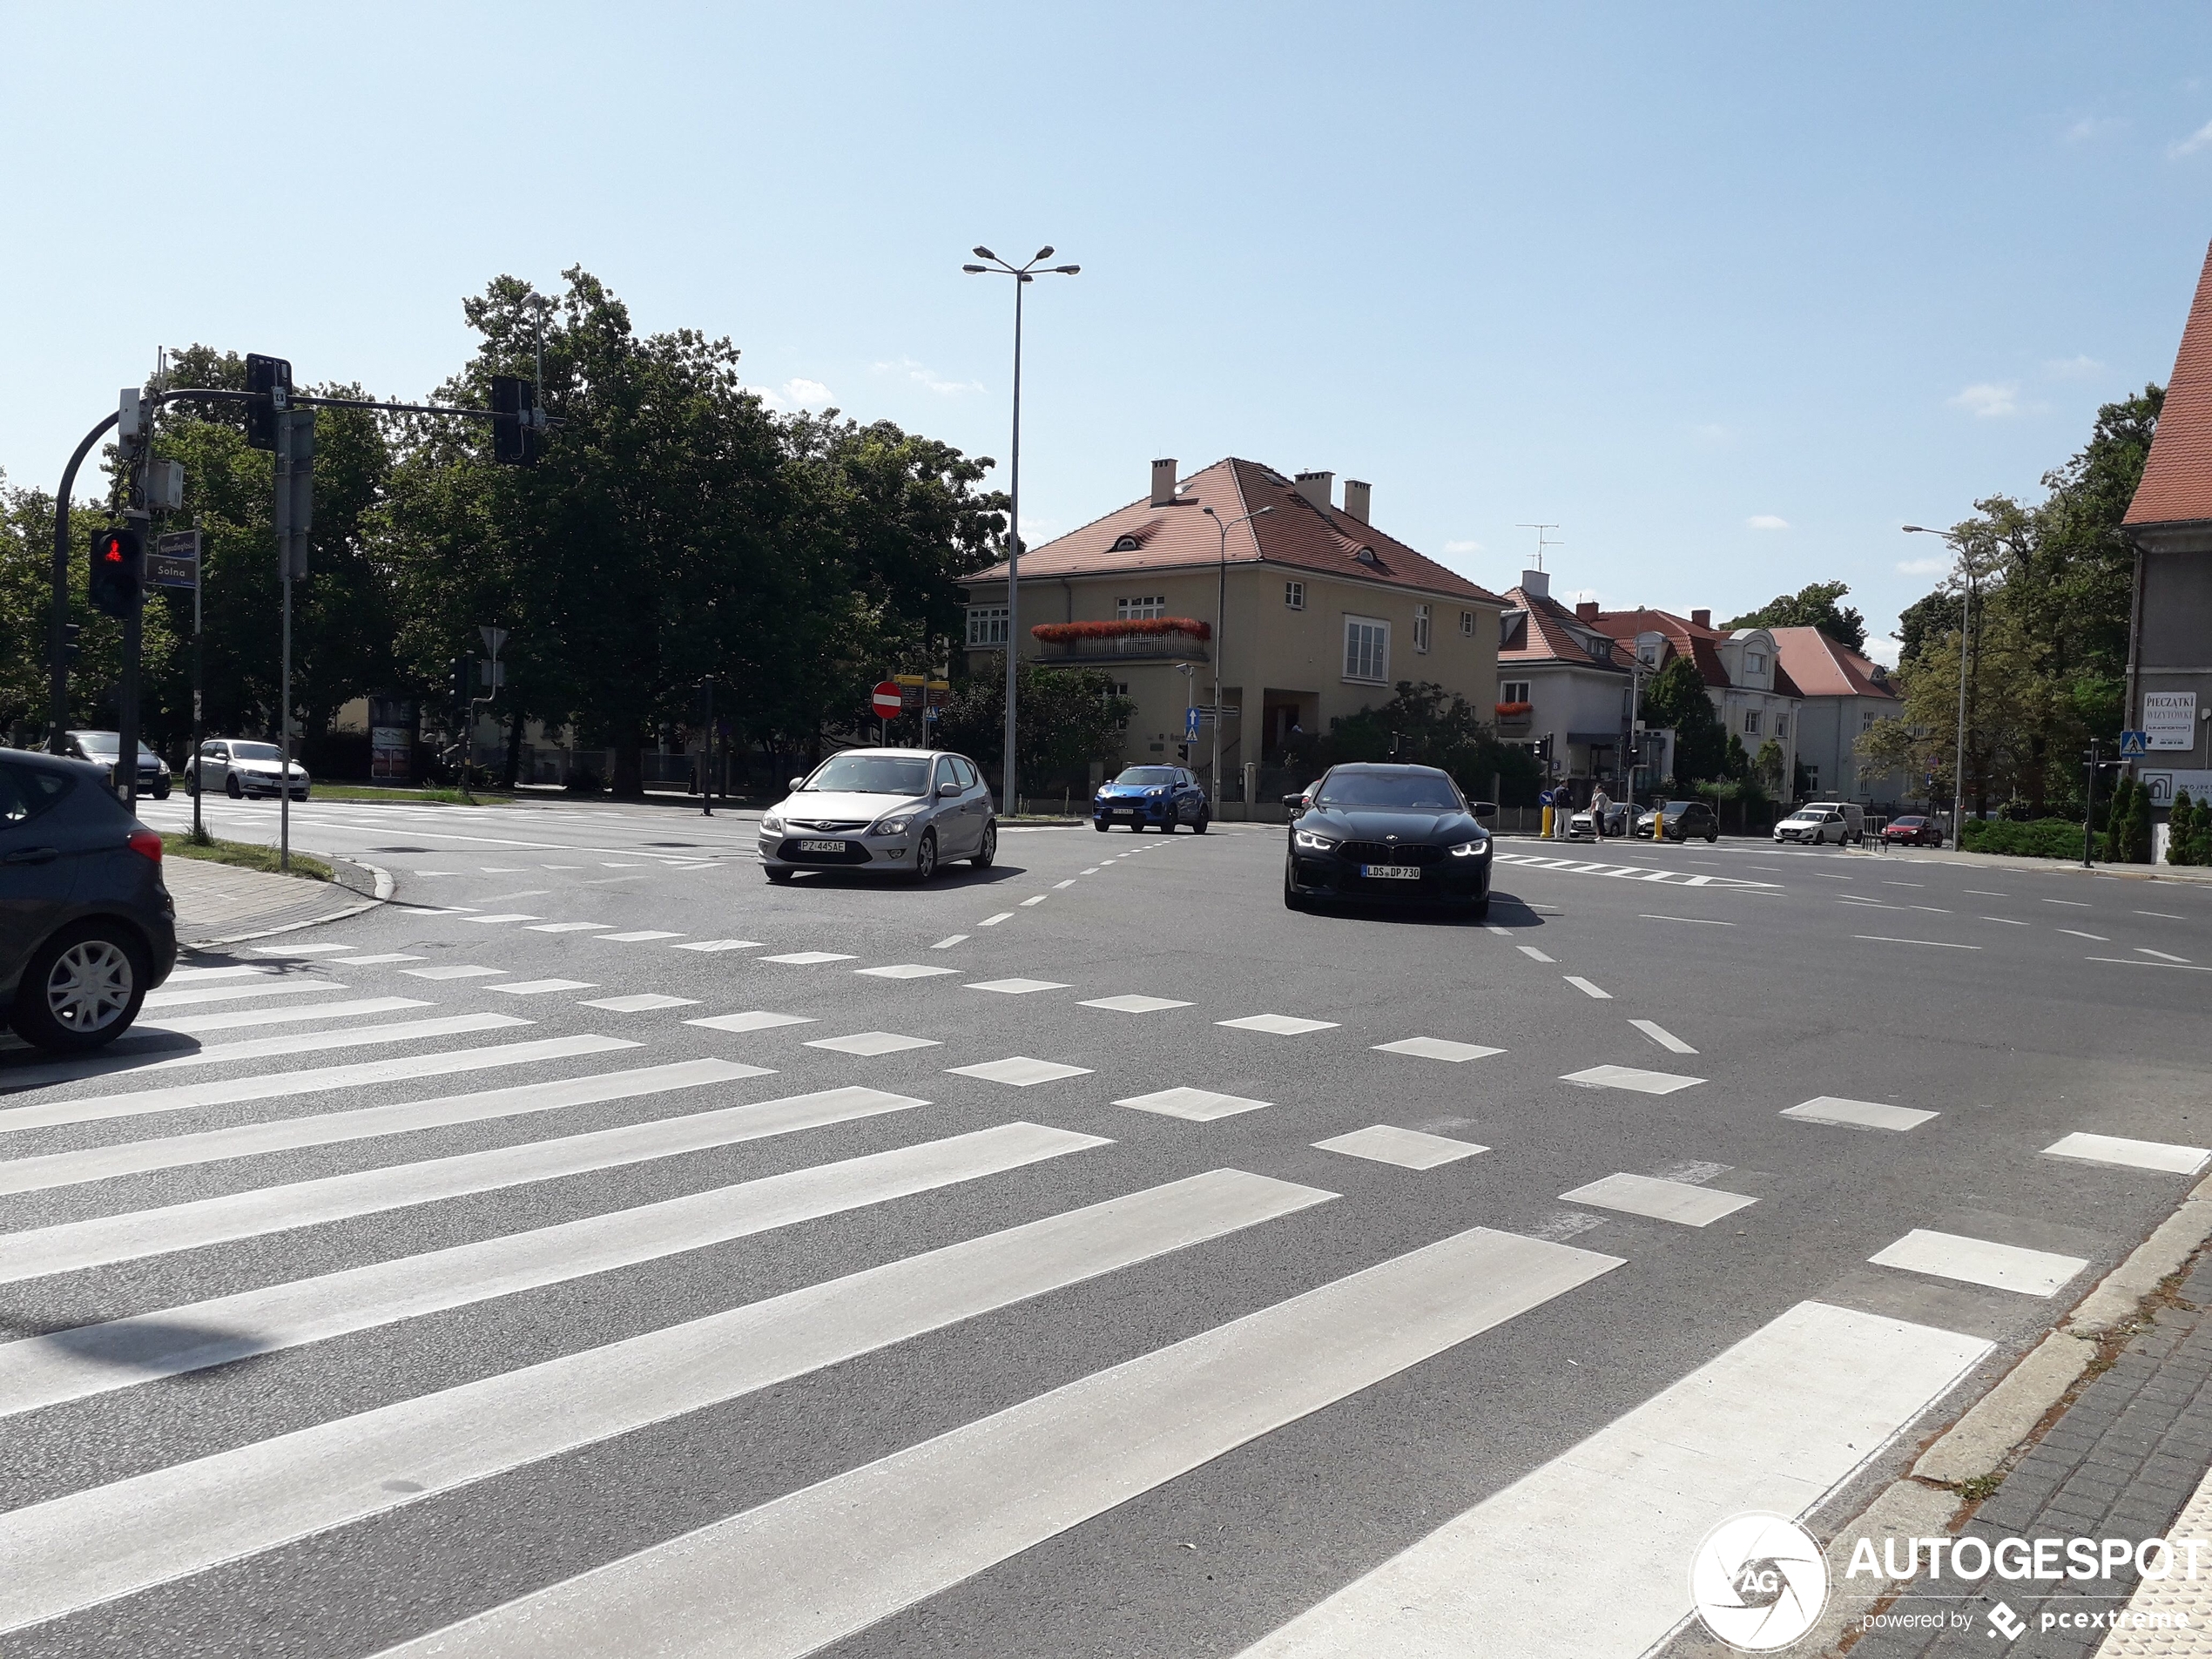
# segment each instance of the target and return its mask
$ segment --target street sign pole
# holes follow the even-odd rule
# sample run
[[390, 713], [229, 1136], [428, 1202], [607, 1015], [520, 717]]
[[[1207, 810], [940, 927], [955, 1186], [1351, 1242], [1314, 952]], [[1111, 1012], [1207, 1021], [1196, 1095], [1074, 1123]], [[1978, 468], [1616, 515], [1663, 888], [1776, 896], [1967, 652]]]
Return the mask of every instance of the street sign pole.
[[2093, 828], [2095, 790], [2101, 750], [2101, 740], [2093, 738], [2088, 753], [2088, 775], [2084, 823], [2084, 848], [2082, 863], [2085, 869], [2093, 867], [2094, 832]]

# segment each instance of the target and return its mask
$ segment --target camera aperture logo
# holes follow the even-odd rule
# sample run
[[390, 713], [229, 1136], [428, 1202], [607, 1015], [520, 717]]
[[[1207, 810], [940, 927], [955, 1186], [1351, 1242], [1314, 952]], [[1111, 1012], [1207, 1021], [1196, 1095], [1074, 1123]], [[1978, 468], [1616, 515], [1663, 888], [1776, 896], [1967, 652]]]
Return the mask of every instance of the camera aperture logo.
[[1810, 1631], [1825, 1607], [1829, 1588], [1827, 1563], [1819, 1544], [1795, 1521], [1776, 1514], [1753, 1512], [1725, 1521], [1708, 1535], [1693, 1556], [1689, 1575], [1691, 1597], [1702, 1621], [1715, 1637], [1738, 1652], [1767, 1653], [1787, 1648]]

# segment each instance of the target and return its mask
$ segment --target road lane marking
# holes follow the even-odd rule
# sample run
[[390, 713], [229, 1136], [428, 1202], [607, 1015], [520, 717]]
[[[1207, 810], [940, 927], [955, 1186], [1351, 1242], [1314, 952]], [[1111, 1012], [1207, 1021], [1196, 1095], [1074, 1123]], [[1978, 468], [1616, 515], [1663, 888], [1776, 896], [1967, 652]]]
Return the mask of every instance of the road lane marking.
[[[744, 1651], [752, 1659], [793, 1659], [831, 1644], [1272, 1432], [1534, 1310], [1622, 1264], [1616, 1257], [1476, 1228], [1071, 1383], [944, 1434], [522, 1598], [393, 1652], [515, 1656], [647, 1649], [674, 1658]], [[40, 1555], [30, 1572], [43, 1584], [51, 1561], [67, 1563], [69, 1541]]]
[[1916, 1229], [1867, 1259], [1873, 1264], [2040, 1298], [2049, 1298], [2089, 1265], [2087, 1259], [1925, 1229]]
[[1853, 935], [1855, 939], [1872, 942], [1891, 942], [1950, 948], [1979, 950], [1979, 946], [1934, 941], [1890, 936]]
[[[11, 1569], [0, 1588], [0, 1629], [16, 1629], [208, 1568], [761, 1389], [878, 1349], [1322, 1202], [1333, 1194], [1237, 1171], [1221, 1170], [758, 1302], [0, 1515], [0, 1544]], [[610, 1650], [637, 1651], [639, 1611], [631, 1614], [631, 1636]], [[536, 1653], [563, 1644], [539, 1633], [528, 1642]], [[388, 1477], [397, 1469], [416, 1476], [395, 1493]], [[1095, 1480], [1096, 1461], [1085, 1460], [1077, 1478]], [[816, 1538], [792, 1536], [806, 1552], [820, 1548]], [[734, 1610], [747, 1626], [756, 1619], [747, 1606]], [[840, 1550], [834, 1571], [854, 1566]]]
[[172, 991], [163, 990], [149, 993], [142, 1001], [142, 1009], [151, 1011], [249, 999], [315, 994], [349, 989], [346, 984], [328, 980], [283, 978], [269, 983], [228, 983]]
[[753, 949], [761, 948], [761, 941], [737, 939], [721, 939], [690, 941], [678, 944], [671, 948], [700, 953], [717, 953], [739, 949]]
[[1984, 916], [1978, 918], [1987, 921], [2001, 923], [2005, 925], [2027, 926], [2031, 925], [2013, 919], [1990, 916]]
[[1630, 1019], [1629, 1023], [1662, 1047], [1675, 1053], [1688, 1055], [1697, 1054], [1697, 1050], [1652, 1021], [1645, 1019]]
[[2042, 902], [2074, 907], [2091, 907], [2087, 901], [2074, 901], [2046, 897], [2042, 899]]
[[866, 1088], [845, 1088], [445, 1157], [255, 1189], [227, 1195], [10, 1233], [9, 1251], [0, 1258], [0, 1282], [14, 1282], [141, 1258], [626, 1165], [921, 1107], [926, 1101]]
[[2137, 961], [2134, 959], [2109, 958], [2092, 956], [2086, 961], [2119, 965], [2168, 968], [2179, 968], [2186, 971], [2212, 972], [2212, 968], [2193, 964]]
[[789, 1025], [816, 1022], [813, 1016], [800, 1016], [759, 1010], [754, 1010], [732, 1014], [685, 1020], [685, 1024], [732, 1033], [744, 1033]]
[[1615, 1173], [1560, 1195], [1561, 1202], [1573, 1202], [1702, 1229], [1757, 1202], [1754, 1197], [1693, 1184], [1627, 1173]]
[[1504, 1049], [1435, 1038], [1417, 1036], [1372, 1046], [1375, 1051], [1460, 1062], [1506, 1052]]
[[2133, 914], [2143, 916], [2175, 920], [2184, 920], [2188, 919], [2181, 915], [2169, 913], [2160, 913], [2138, 910]]
[[334, 1002], [283, 1006], [272, 1009], [232, 1010], [168, 1019], [158, 1015], [143, 1024], [141, 1029], [190, 1035], [276, 1024], [350, 1018], [433, 1006], [422, 1000], [397, 996], [385, 996]]
[[1389, 1124], [1375, 1124], [1312, 1143], [1315, 1149], [1414, 1170], [1427, 1170], [1486, 1152], [1490, 1149], [1482, 1145]]
[[964, 934], [957, 934], [935, 942], [930, 948], [936, 949], [946, 949], [965, 941], [970, 935]]
[[1976, 890], [1967, 889], [1961, 892], [1975, 896], [1990, 896], [2005, 897], [2009, 895], [2004, 893], [1987, 890]]
[[1131, 994], [1084, 1001], [1079, 1006], [1118, 1012], [1143, 1013], [1193, 1006], [1190, 1001], [1136, 994]]
[[1070, 988], [1064, 983], [1019, 977], [971, 982], [964, 988], [1008, 995], [1026, 995]]
[[947, 1069], [948, 1073], [1024, 1088], [1083, 1075], [1091, 1075], [1091, 1069], [1072, 1066], [1022, 1055], [1012, 1055], [1005, 1059]]
[[1177, 1087], [1113, 1102], [1118, 1106], [1193, 1122], [1205, 1122], [1269, 1107], [1272, 1103], [1188, 1087]]
[[1272, 1014], [1261, 1014], [1216, 1022], [1218, 1026], [1273, 1035], [1299, 1035], [1337, 1027], [1339, 1022]]
[[891, 964], [853, 971], [857, 975], [896, 980], [915, 979], [952, 974], [959, 971], [948, 968], [920, 964]]
[[1545, 963], [1554, 963], [1556, 960], [1538, 948], [1527, 945], [1516, 946], [1518, 951], [1532, 960]]
[[[1245, 1650], [1240, 1659], [1337, 1659], [1354, 1654], [1514, 1656], [1514, 1659], [1633, 1659], [1660, 1646], [1694, 1612], [1684, 1564], [1716, 1524], [1749, 1509], [1803, 1516], [1958, 1384], [1994, 1346], [1980, 1339], [1814, 1302], [1803, 1302], [1554, 1460], [1459, 1515]], [[1573, 1599], [1578, 1562], [1608, 1562], [1603, 1620], [1561, 1619], [1561, 1599]]]
[[562, 1223], [0, 1345], [0, 1417], [13, 1414], [582, 1278], [988, 1177], [1112, 1142], [1103, 1137], [1019, 1123], [804, 1169]]
[[2095, 934], [2074, 928], [2060, 927], [2055, 930], [2060, 933], [2095, 942], [2111, 942], [2107, 937]]
[[1070, 879], [1055, 883], [1055, 890], [1060, 890], [1070, 887], [1075, 884], [1075, 879]]
[[2042, 1150], [2047, 1156], [2184, 1175], [2197, 1173], [2212, 1157], [2212, 1149], [2074, 1131]]
[[455, 964], [423, 968], [407, 968], [401, 971], [408, 976], [438, 981], [501, 976], [509, 974], [508, 970], [478, 965]]
[[942, 1046], [939, 1041], [879, 1031], [868, 1031], [840, 1037], [807, 1041], [806, 1046], [860, 1056], [871, 1056], [931, 1046]]
[[978, 927], [992, 927], [1013, 917], [1015, 912], [1004, 912], [985, 918], [975, 925]]
[[1696, 923], [1702, 925], [1735, 926], [1735, 922], [1721, 920], [1646, 913], [1639, 914], [1639, 919], [1661, 920]]
[[[168, 1136], [85, 1148], [0, 1162], [0, 1195], [47, 1190], [126, 1175], [211, 1163], [618, 1100], [772, 1074], [765, 1068], [709, 1059], [531, 1083], [415, 1102], [239, 1124]], [[541, 1053], [541, 1058], [606, 1052], [640, 1046], [620, 1039], [550, 1039], [563, 1046], [559, 1055]]]
[[526, 930], [552, 934], [605, 930], [611, 927], [613, 924], [578, 921], [537, 923]]
[[1617, 1088], [1642, 1093], [1663, 1096], [1705, 1082], [1704, 1078], [1606, 1064], [1561, 1076], [1561, 1080], [1585, 1086]]
[[853, 954], [815, 950], [794, 952], [765, 956], [755, 960], [789, 965], [815, 965], [857, 959]]
[[677, 931], [645, 929], [595, 935], [599, 942], [642, 942], [678, 938], [683, 935]]
[[2140, 954], [2165, 962], [2186, 964], [2189, 959], [2148, 948], [2136, 947], [2134, 949]]
[[1565, 981], [1594, 999], [1602, 1000], [1613, 1000], [1610, 994], [1582, 976], [1570, 974], [1562, 976]]
[[485, 988], [500, 993], [513, 995], [537, 995], [583, 988], [596, 988], [596, 982], [553, 978], [539, 980], [508, 981]]
[[1878, 1103], [1823, 1096], [1782, 1110], [1778, 1115], [1837, 1126], [1907, 1131], [1939, 1116], [1939, 1112]]
[[632, 1013], [660, 1010], [677, 1007], [698, 1005], [699, 1000], [661, 994], [642, 993], [603, 999], [582, 1001], [578, 1006], [620, 1013]]

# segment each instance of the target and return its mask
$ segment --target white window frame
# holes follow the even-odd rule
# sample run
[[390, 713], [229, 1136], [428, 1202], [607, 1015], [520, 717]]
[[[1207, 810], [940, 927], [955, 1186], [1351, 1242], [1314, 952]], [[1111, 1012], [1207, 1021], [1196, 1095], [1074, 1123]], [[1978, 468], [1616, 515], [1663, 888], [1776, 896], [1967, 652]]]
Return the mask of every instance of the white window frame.
[[1773, 734], [1777, 740], [1786, 739], [1789, 735], [1789, 715], [1777, 713]]
[[972, 649], [1005, 646], [1008, 642], [1008, 606], [971, 605], [967, 608], [967, 645]]
[[1527, 681], [1507, 681], [1501, 683], [1498, 701], [1504, 704], [1529, 703], [1533, 701], [1531, 695], [1531, 683]]
[[1286, 580], [1285, 585], [1285, 603], [1287, 609], [1296, 611], [1301, 611], [1305, 609], [1305, 585], [1303, 581]]
[[1477, 612], [1463, 609], [1460, 613], [1460, 631], [1463, 637], [1472, 637], [1475, 635]]
[[1433, 644], [1431, 607], [1425, 604], [1415, 605], [1413, 623], [1414, 648], [1417, 654], [1429, 654]]
[[1764, 674], [1767, 665], [1765, 654], [1757, 651], [1747, 651], [1746, 656], [1747, 671], [1753, 674]]
[[1164, 596], [1153, 595], [1133, 597], [1116, 597], [1116, 620], [1148, 620], [1163, 618], [1166, 614], [1166, 600]]
[[[1385, 685], [1389, 685], [1390, 623], [1386, 619], [1345, 614], [1343, 679], [1348, 683]], [[1372, 668], [1372, 673], [1359, 671]]]
[[1745, 710], [1743, 718], [1743, 729], [1745, 736], [1760, 735], [1761, 717], [1758, 710]]

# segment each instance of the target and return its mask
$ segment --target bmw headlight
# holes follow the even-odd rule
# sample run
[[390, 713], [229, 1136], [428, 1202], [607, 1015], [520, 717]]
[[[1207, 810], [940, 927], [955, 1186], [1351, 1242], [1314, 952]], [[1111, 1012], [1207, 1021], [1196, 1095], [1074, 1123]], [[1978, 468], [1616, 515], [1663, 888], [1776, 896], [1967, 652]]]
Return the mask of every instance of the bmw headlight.
[[1332, 851], [1339, 844], [1338, 840], [1303, 829], [1294, 831], [1294, 844], [1301, 850], [1321, 852]]
[[897, 836], [905, 833], [917, 815], [912, 810], [884, 817], [871, 826], [867, 833], [873, 836]]
[[777, 812], [772, 809], [764, 813], [759, 824], [762, 833], [771, 834], [781, 834], [785, 826], [783, 821]]
[[1451, 856], [1457, 858], [1470, 858], [1485, 856], [1489, 849], [1488, 837], [1480, 837], [1465, 842], [1454, 845], [1448, 849]]

